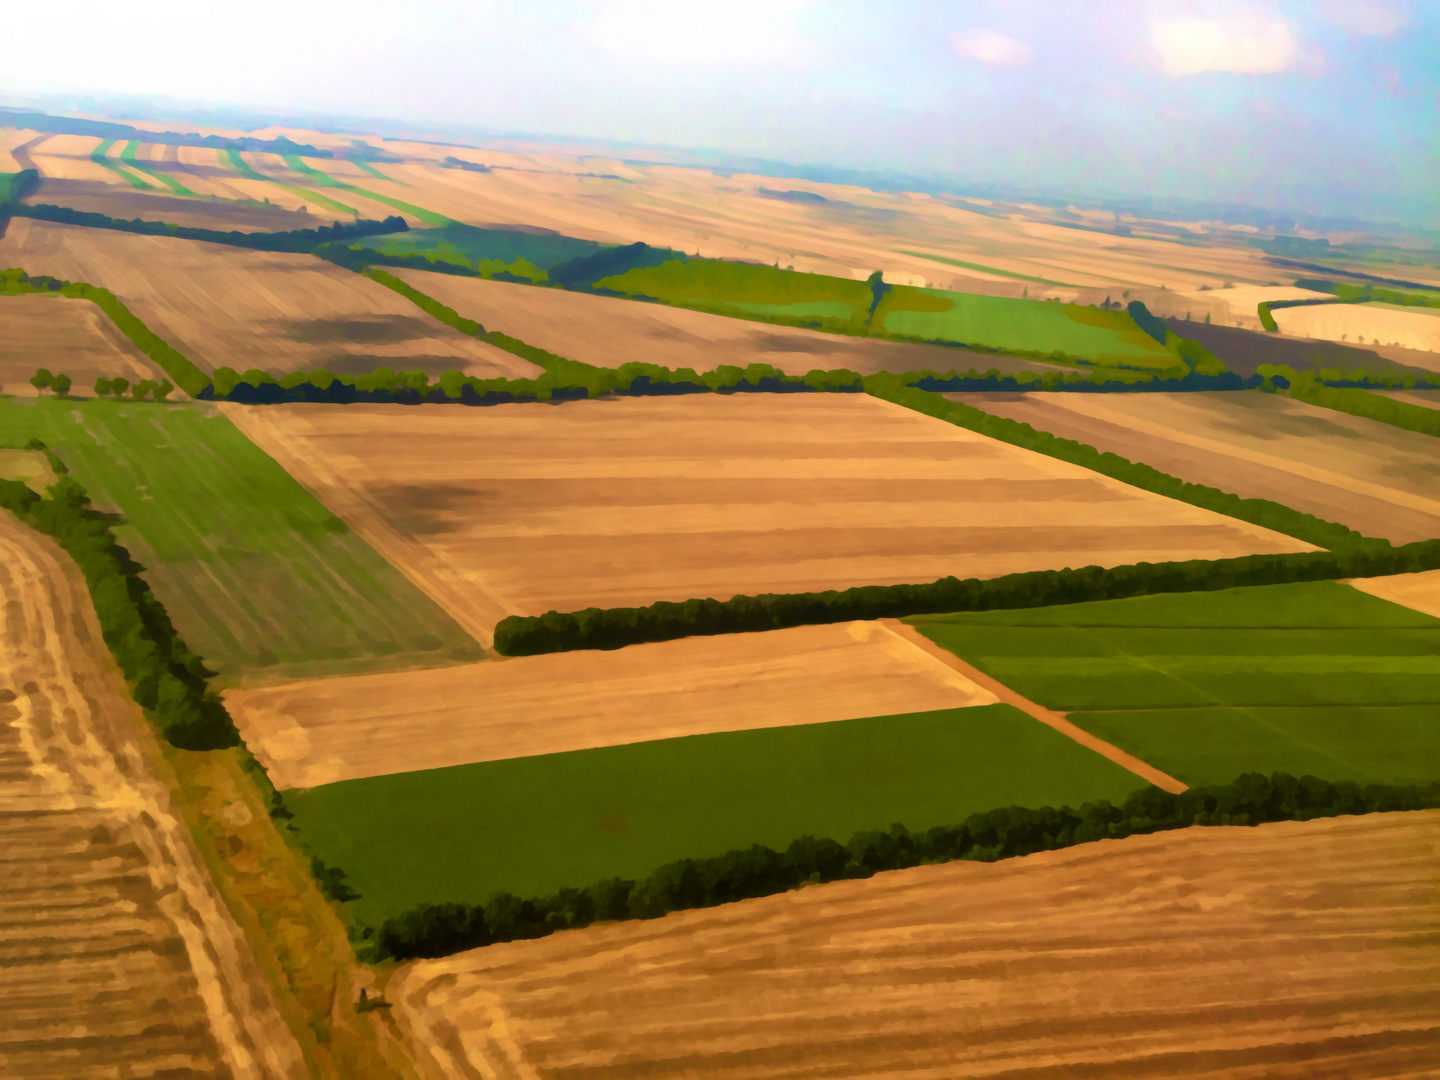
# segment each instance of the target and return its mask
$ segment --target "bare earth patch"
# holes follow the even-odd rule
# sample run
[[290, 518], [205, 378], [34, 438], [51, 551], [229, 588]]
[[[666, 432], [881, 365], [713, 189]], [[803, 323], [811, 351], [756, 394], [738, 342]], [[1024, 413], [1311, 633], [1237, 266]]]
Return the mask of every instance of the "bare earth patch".
[[73, 393], [89, 395], [97, 378], [123, 376], [132, 383], [142, 379], [161, 380], [165, 374], [133, 346], [99, 308], [88, 301], [51, 296], [21, 295], [0, 298], [0, 317], [5, 331], [0, 336], [0, 394], [27, 396], [37, 393], [28, 381], [41, 366], [56, 374], [68, 374], [73, 381]]
[[226, 416], [485, 644], [504, 615], [646, 604], [667, 600], [931, 581], [946, 575], [988, 577], [1015, 571], [1307, 550], [1299, 541], [1125, 485], [1097, 474], [860, 394], [706, 394], [473, 408], [446, 406], [225, 406]]
[[248, 744], [279, 788], [304, 788], [346, 779], [708, 733], [816, 723], [989, 704], [997, 697], [889, 630], [875, 623], [856, 622], [637, 645], [614, 651], [587, 651], [511, 659], [440, 669], [299, 682], [273, 688], [228, 692], [225, 700]]
[[1216, 1080], [1417, 1077], [1431, 1075], [1440, 1047], [1434, 988], [1440, 969], [1440, 811], [1428, 811], [1234, 828], [1202, 828], [1097, 843], [991, 864], [961, 863], [922, 867], [647, 921], [604, 925], [408, 965], [388, 985], [398, 1018], [434, 1078], [579, 1078], [1000, 1077], [1212, 1078]]
[[0, 891], [0, 1073], [7, 1077], [143, 1077], [176, 1075], [275, 1080], [306, 1075], [300, 1051], [281, 1019], [242, 934], [229, 915], [153, 763], [154, 745], [109, 656], [78, 570], [49, 542], [23, 529], [7, 514], [0, 514], [0, 636], [0, 848], [5, 852]]
[[1200, 393], [1077, 394], [1069, 393], [947, 395], [987, 411], [1147, 464], [1188, 481], [1212, 486], [1244, 497], [1269, 499], [1397, 544], [1440, 537], [1440, 460], [1434, 437], [1258, 391]]

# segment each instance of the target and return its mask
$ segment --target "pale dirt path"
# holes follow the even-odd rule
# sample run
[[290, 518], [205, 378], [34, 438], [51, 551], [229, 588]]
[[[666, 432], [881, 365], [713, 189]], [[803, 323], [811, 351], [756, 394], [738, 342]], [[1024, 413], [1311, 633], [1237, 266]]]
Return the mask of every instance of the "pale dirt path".
[[1189, 789], [1187, 785], [1115, 746], [1080, 728], [1068, 720], [1065, 714], [1048, 709], [1030, 700], [927, 638], [915, 627], [894, 619], [882, 619], [881, 625], [947, 665], [978, 686], [988, 691], [1001, 701], [1020, 709], [1041, 722], [1164, 790], [1177, 794]]
[[6, 856], [0, 868], [0, 1076], [141, 1077], [165, 1074], [272, 1080], [305, 1076], [300, 1050], [276, 1010], [243, 936], [222, 902], [153, 762], [157, 747], [106, 648], [79, 570], [57, 546], [0, 512], [0, 794], [0, 824]]
[[401, 966], [386, 988], [396, 1018], [434, 1080], [772, 1080], [856, 1078], [1054, 1080], [1061, 1077], [1115, 1080], [1394, 1080], [1435, 1076], [1440, 1048], [1440, 810], [1226, 828], [1202, 827], [1095, 843], [989, 864], [958, 862], [910, 869], [645, 921], [612, 923]]

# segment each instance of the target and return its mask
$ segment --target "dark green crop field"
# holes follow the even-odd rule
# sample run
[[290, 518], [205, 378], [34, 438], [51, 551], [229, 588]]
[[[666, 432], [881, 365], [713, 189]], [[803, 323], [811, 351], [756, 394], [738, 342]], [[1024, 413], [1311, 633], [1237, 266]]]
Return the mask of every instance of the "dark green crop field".
[[298, 677], [478, 656], [480, 647], [439, 608], [214, 409], [196, 405], [43, 398], [0, 398], [0, 441], [18, 447], [36, 436], [56, 451], [99, 508], [124, 515], [116, 535], [147, 570], [146, 575], [187, 645], [229, 682], [258, 674]]
[[328, 866], [342, 868], [361, 898], [350, 905], [362, 922], [372, 924], [424, 902], [479, 901], [502, 889], [527, 897], [614, 877], [640, 877], [675, 859], [717, 855], [758, 842], [780, 850], [803, 834], [846, 840], [857, 831], [902, 823], [914, 831], [962, 821], [971, 813], [1010, 805], [1043, 806], [1122, 798], [1145, 785], [1139, 778], [1007, 705], [991, 706], [671, 739], [341, 782], [285, 795], [303, 840]]
[[1379, 599], [1335, 581], [1199, 592], [1014, 611], [973, 613], [910, 619], [934, 640], [1040, 704], [1069, 712], [1072, 721], [1191, 785], [1227, 782], [1245, 771], [1307, 773], [1331, 780], [1404, 782], [1440, 779], [1440, 620]]

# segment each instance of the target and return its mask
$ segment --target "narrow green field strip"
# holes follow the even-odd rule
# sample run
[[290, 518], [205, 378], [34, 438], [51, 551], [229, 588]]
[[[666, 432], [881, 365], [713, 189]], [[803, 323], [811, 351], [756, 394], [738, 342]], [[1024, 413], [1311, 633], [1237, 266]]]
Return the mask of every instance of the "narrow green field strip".
[[90, 154], [91, 160], [115, 173], [124, 179], [134, 188], [144, 190], [155, 190], [152, 186], [139, 176], [125, 168], [108, 156], [108, 152], [117, 140], [112, 138], [103, 140], [99, 146]]
[[532, 896], [617, 876], [640, 877], [675, 859], [716, 855], [759, 842], [780, 850], [801, 835], [847, 839], [856, 832], [901, 822], [914, 831], [960, 822], [973, 812], [1013, 805], [1074, 805], [1105, 798], [1117, 803], [1144, 784], [1134, 775], [1007, 705], [981, 707], [663, 740], [335, 783], [285, 796], [303, 840], [327, 865], [342, 868], [361, 898], [349, 905], [361, 921], [372, 924], [424, 902], [480, 902], [499, 889]]
[[368, 162], [362, 159], [353, 157], [345, 159], [352, 164], [378, 179], [402, 186], [412, 186], [402, 181], [396, 180], [385, 175]]
[[247, 178], [274, 184], [302, 198], [313, 201], [337, 213], [348, 213], [360, 217], [358, 210], [330, 198], [312, 189], [295, 186], [260, 173], [244, 161], [240, 151], [228, 149], [222, 152], [233, 167]]
[[5, 442], [20, 445], [37, 436], [58, 453], [100, 508], [118, 510], [126, 519], [115, 530], [139, 562], [186, 643], [230, 683], [261, 671], [300, 675], [444, 662], [479, 656], [479, 647], [439, 608], [211, 407], [114, 401], [0, 398], [0, 428]]
[[1039, 277], [1021, 274], [975, 263], [967, 262], [936, 254], [916, 251], [900, 250], [901, 254], [922, 258], [946, 264], [1001, 276], [1012, 279], [1063, 287], [1078, 287], [1069, 284]]
[[122, 159], [133, 169], [140, 171], [162, 183], [177, 195], [192, 197], [198, 197], [195, 193], [187, 188], [176, 179], [167, 173], [155, 169], [147, 163], [138, 160], [138, 149], [142, 144], [138, 141], [129, 141], [121, 154]]
[[336, 188], [354, 193], [407, 213], [432, 226], [441, 227], [455, 223], [450, 218], [403, 201], [379, 194], [338, 179], [304, 162], [300, 155], [288, 154], [283, 158], [290, 168], [324, 186]]

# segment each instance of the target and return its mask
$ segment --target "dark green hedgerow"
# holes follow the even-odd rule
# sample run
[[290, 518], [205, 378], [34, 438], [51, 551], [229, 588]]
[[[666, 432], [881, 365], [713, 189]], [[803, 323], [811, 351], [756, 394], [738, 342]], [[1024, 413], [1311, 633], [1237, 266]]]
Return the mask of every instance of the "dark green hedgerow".
[[[83, 486], [64, 474], [44, 499], [20, 481], [0, 480], [0, 505], [34, 528], [55, 538], [79, 566], [88, 586], [104, 638], [130, 685], [134, 699], [151, 713], [165, 739], [176, 747], [194, 750], [215, 749], [239, 745], [238, 734], [219, 697], [207, 688], [208, 672], [200, 658], [190, 653], [180, 640], [164, 608], [140, 575], [141, 568], [114, 539], [109, 517], [93, 510]], [[32, 448], [45, 450], [43, 444], [32, 443]], [[54, 466], [59, 461], [47, 452]]]
[[784, 892], [810, 882], [866, 878], [879, 872], [960, 859], [987, 862], [1095, 841], [1197, 826], [1254, 826], [1264, 823], [1386, 811], [1405, 811], [1440, 807], [1440, 786], [1359, 785], [1277, 773], [1268, 778], [1252, 772], [1231, 783], [1172, 794], [1153, 787], [1134, 793], [1119, 807], [1103, 801], [1073, 809], [1007, 807], [973, 815], [961, 824], [913, 834], [899, 823], [884, 831], [862, 832], [843, 845], [831, 839], [800, 837], [781, 853], [759, 845], [713, 858], [687, 859], [660, 868], [643, 880], [610, 879], [582, 888], [564, 889], [550, 897], [526, 899], [500, 892], [483, 903], [423, 905], [368, 931], [370, 957], [377, 960], [440, 956], [504, 941], [535, 938], [601, 921], [657, 918], [669, 912], [706, 907]]
[[1388, 398], [1364, 389], [1328, 387], [1307, 375], [1300, 375], [1290, 380], [1289, 393], [1291, 397], [1312, 404], [1432, 436], [1440, 436], [1440, 408], [1430, 408]]

